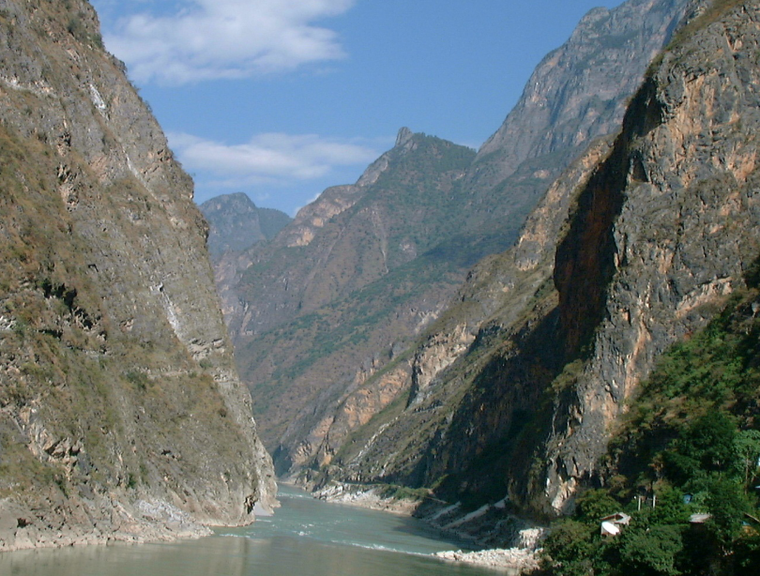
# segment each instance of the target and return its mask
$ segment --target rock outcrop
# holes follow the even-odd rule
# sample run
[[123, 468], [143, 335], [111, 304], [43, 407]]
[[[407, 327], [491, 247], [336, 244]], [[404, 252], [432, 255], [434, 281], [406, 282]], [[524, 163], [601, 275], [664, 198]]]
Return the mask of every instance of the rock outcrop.
[[[532, 197], [523, 214], [523, 219], [560, 174], [596, 137], [616, 133], [630, 97], [637, 89], [650, 62], [662, 49], [683, 16], [688, 1], [683, 0], [630, 0], [613, 9], [595, 8], [582, 19], [566, 43], [546, 56], [533, 72], [520, 99], [500, 127], [481, 147], [472, 168], [468, 172], [465, 186], [473, 195], [469, 218], [482, 218], [491, 226], [505, 226], [503, 206], [524, 194]], [[492, 211], [491, 217], [483, 216], [486, 211]]]
[[271, 462], [256, 434], [249, 393], [238, 380], [206, 250], [207, 225], [192, 201], [193, 183], [174, 159], [158, 124], [127, 80], [123, 65], [103, 50], [95, 13], [87, 1], [0, 0], [0, 281], [0, 550], [99, 541], [167, 538], [202, 533], [205, 525], [241, 525], [254, 520], [254, 510], [272, 508], [275, 490]]

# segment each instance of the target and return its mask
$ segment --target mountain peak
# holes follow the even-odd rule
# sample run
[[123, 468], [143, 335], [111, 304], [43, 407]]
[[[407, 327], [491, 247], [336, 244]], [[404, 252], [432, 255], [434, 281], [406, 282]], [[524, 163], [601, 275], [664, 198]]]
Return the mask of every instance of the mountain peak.
[[403, 145], [411, 139], [414, 135], [412, 131], [407, 127], [402, 127], [399, 131], [396, 138], [395, 147], [398, 147]]

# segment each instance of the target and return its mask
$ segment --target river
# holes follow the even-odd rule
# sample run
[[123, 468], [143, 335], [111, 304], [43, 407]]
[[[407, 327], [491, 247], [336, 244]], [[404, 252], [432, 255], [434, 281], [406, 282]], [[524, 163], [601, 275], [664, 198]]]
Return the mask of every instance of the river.
[[273, 517], [260, 518], [251, 526], [235, 529], [221, 529], [213, 536], [198, 540], [158, 544], [96, 546], [50, 550], [35, 550], [0, 554], [0, 573], [4, 576], [371, 576], [403, 575], [470, 576], [505, 574], [484, 568], [447, 563], [431, 556], [433, 552], [459, 548], [462, 544], [440, 539], [436, 533], [419, 521], [401, 516], [343, 505], [325, 503], [289, 487], [281, 487], [279, 498], [282, 504]]

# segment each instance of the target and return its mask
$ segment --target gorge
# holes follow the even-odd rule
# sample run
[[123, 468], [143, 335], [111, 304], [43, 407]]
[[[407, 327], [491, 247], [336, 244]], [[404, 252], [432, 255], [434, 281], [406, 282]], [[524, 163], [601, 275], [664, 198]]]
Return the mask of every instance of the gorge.
[[[704, 553], [716, 573], [733, 574], [756, 550], [754, 483], [760, 453], [758, 355], [760, 220], [757, 171], [760, 69], [760, 3], [756, 0], [633, 0], [588, 12], [566, 44], [544, 57], [501, 127], [477, 150], [405, 128], [354, 184], [330, 187], [292, 219], [235, 193], [194, 205], [192, 181], [176, 160], [158, 123], [127, 78], [124, 65], [104, 50], [95, 12], [86, 0], [0, 0], [0, 491], [0, 552], [87, 543], [171, 540], [210, 534], [210, 527], [243, 527], [277, 508], [275, 474], [329, 500], [413, 500], [417, 516], [486, 547], [512, 546], [523, 528], [558, 520], [544, 569], [558, 574], [573, 561], [560, 538], [608, 554], [592, 560], [597, 574], [618, 574], [617, 565], [650, 573], [629, 551], [672, 544], [666, 574], [687, 573], [683, 556], [693, 538], [687, 513], [733, 509], [733, 517], [707, 524]], [[630, 540], [599, 543], [598, 519], [632, 503], [663, 500], [678, 518], [634, 520]], [[704, 434], [730, 446], [716, 456]]]
[[[606, 486], [616, 471], [606, 464], [608, 441], [661, 356], [677, 342], [696, 334], [747, 286], [745, 277], [758, 255], [757, 216], [753, 179], [755, 167], [756, 5], [751, 2], [626, 2], [613, 11], [592, 10], [568, 43], [543, 61], [502, 128], [473, 156], [433, 137], [401, 129], [395, 147], [375, 162], [355, 185], [329, 189], [270, 242], [237, 254], [237, 274], [224, 276], [225, 312], [237, 347], [240, 372], [259, 401], [256, 407], [278, 472], [329, 498], [352, 498], [367, 492], [423, 497], [418, 513], [462, 530], [473, 516], [471, 533], [494, 545], [512, 539], [523, 518], [551, 518], [570, 513], [585, 490]], [[393, 195], [402, 190], [438, 200], [397, 205]], [[460, 508], [443, 517], [435, 499]], [[741, 425], [752, 431], [754, 418], [741, 415]], [[420, 226], [416, 207], [427, 213]]]
[[[236, 346], [239, 369], [256, 400], [255, 410], [279, 474], [296, 476], [308, 485], [321, 485], [325, 478], [430, 487], [450, 469], [459, 470], [511, 428], [513, 411], [524, 427], [527, 407], [535, 406], [548, 382], [539, 385], [538, 375], [551, 381], [571, 359], [549, 331], [529, 338], [532, 355], [548, 355], [532, 368], [520, 359], [513, 372], [498, 358], [520, 344], [511, 341], [525, 321], [543, 324], [542, 315], [555, 315], [551, 282], [554, 251], [578, 186], [608, 154], [628, 101], [638, 87], [649, 64], [695, 7], [688, 2], [641, 1], [589, 12], [566, 44], [547, 56], [533, 74], [522, 97], [499, 130], [477, 152], [403, 128], [394, 148], [373, 163], [355, 185], [330, 188], [303, 210], [272, 241], [224, 255], [215, 263], [226, 317]], [[492, 400], [503, 412], [484, 410], [491, 431], [472, 447], [465, 438], [475, 405], [469, 405], [476, 378], [491, 387], [504, 383]], [[509, 488], [502, 481], [487, 478], [488, 493]], [[450, 430], [452, 446], [441, 446], [443, 430]], [[512, 458], [503, 453], [483, 462]], [[536, 511], [552, 508], [536, 502]], [[476, 376], [483, 369], [497, 372]]]

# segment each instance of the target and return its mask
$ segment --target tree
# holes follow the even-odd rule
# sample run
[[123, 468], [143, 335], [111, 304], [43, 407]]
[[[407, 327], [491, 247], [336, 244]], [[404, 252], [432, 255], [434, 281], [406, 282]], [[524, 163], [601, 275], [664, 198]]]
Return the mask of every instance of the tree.
[[620, 537], [619, 552], [620, 558], [619, 573], [624, 574], [635, 574], [639, 576], [678, 576], [682, 572], [676, 567], [677, 556], [683, 548], [682, 535], [682, 528], [677, 525], [664, 524], [645, 528], [641, 526], [630, 526]]
[[577, 519], [592, 525], [597, 526], [601, 518], [615, 513], [620, 510], [621, 506], [614, 498], [610, 496], [607, 490], [601, 489], [591, 489], [578, 496], [576, 503], [577, 507], [575, 515]]
[[760, 431], [752, 429], [739, 431], [734, 440], [734, 448], [735, 456], [734, 467], [737, 474], [742, 480], [746, 491], [750, 481], [754, 479], [758, 466], [758, 458], [760, 458]]
[[663, 455], [666, 473], [677, 485], [682, 486], [689, 482], [703, 479], [712, 472], [723, 472], [731, 469], [736, 459], [736, 450], [737, 426], [733, 418], [719, 410], [711, 410], [696, 420], [682, 432], [680, 436]]
[[733, 541], [740, 535], [745, 512], [749, 511], [749, 503], [741, 487], [736, 482], [722, 478], [716, 478], [709, 484], [709, 493], [706, 503], [711, 516], [707, 523], [708, 528], [725, 552], [729, 550]]
[[586, 576], [592, 572], [594, 554], [598, 546], [595, 540], [596, 529], [587, 524], [570, 519], [562, 519], [553, 524], [551, 532], [544, 542], [542, 564], [550, 573], [556, 573], [565, 576]]

